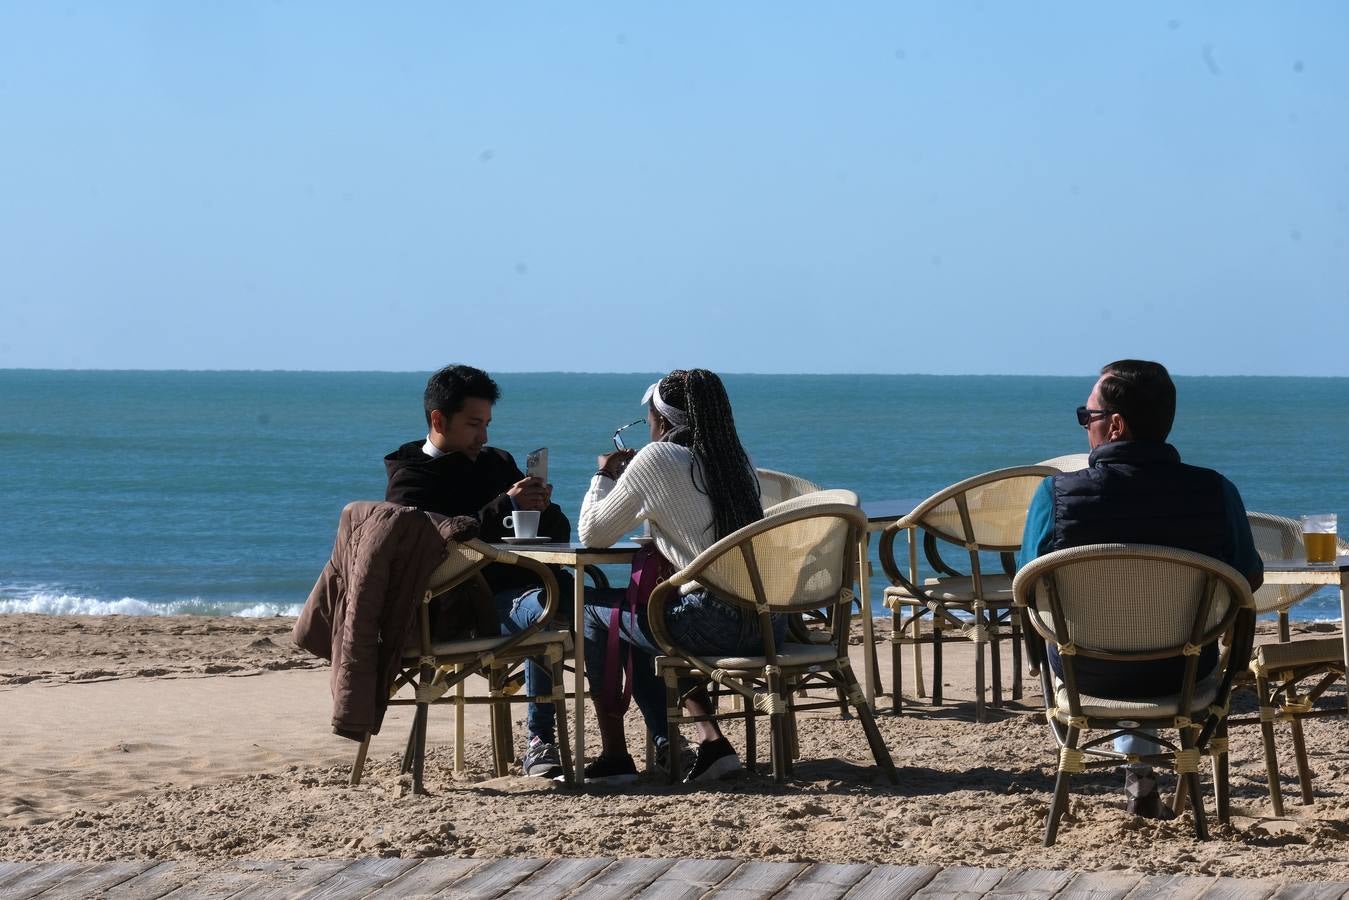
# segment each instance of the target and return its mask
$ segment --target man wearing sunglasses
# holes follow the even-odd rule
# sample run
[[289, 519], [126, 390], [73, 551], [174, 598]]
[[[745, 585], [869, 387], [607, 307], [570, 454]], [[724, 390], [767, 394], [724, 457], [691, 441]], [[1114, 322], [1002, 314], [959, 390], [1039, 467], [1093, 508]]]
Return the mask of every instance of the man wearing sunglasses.
[[[1166, 441], [1174, 421], [1176, 392], [1168, 371], [1158, 362], [1122, 360], [1104, 366], [1084, 405], [1076, 410], [1078, 424], [1086, 430], [1091, 451], [1087, 469], [1047, 477], [1034, 495], [1027, 514], [1019, 566], [1052, 551], [1096, 543], [1142, 543], [1181, 548], [1214, 557], [1245, 574], [1254, 591], [1263, 582], [1263, 565], [1256, 551], [1241, 496], [1234, 485], [1216, 471], [1184, 464], [1177, 450]], [[1074, 663], [1080, 690], [1100, 696], [1121, 697], [1171, 694], [1184, 675], [1184, 656], [1144, 663], [1118, 663], [1081, 657]], [[1153, 770], [1134, 766], [1125, 772], [1129, 812], [1154, 819], [1163, 816]], [[1125, 735], [1115, 742], [1116, 751], [1144, 755], [1158, 750], [1156, 743]], [[1208, 645], [1200, 657], [1198, 676], [1205, 676], [1217, 663], [1217, 646]], [[1050, 667], [1060, 676], [1063, 670], [1055, 648], [1049, 647]]]

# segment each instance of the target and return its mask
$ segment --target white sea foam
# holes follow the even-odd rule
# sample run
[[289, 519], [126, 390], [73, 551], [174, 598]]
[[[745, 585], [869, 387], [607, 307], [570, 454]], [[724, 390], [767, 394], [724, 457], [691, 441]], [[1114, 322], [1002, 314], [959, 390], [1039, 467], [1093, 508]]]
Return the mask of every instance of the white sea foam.
[[234, 601], [209, 601], [198, 598], [154, 603], [130, 597], [113, 600], [106, 600], [60, 593], [37, 592], [27, 596], [13, 597], [0, 596], [0, 614], [102, 615], [157, 616], [186, 615], [257, 617], [276, 616], [299, 616], [301, 604]]

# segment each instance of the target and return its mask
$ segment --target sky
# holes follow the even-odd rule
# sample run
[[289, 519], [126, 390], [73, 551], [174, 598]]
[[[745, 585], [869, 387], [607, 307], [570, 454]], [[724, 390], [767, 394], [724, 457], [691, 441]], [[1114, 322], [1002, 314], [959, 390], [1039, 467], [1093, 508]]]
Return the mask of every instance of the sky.
[[453, 360], [497, 371], [656, 371], [697, 365], [728, 372], [1089, 374], [1116, 357], [1160, 358], [1176, 374], [1349, 375], [1349, 3], [1239, 3], [369, 3], [0, 0], [0, 368], [430, 370]]

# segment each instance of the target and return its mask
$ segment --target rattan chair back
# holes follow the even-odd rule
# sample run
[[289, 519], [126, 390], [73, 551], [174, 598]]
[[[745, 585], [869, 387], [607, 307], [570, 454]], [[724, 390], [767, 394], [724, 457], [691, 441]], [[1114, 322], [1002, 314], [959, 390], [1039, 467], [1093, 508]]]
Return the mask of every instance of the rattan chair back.
[[[1303, 541], [1301, 524], [1298, 520], [1283, 516], [1257, 512], [1247, 512], [1256, 551], [1263, 560], [1305, 559], [1305, 546]], [[1267, 584], [1260, 587], [1254, 594], [1256, 608], [1260, 614], [1283, 611], [1319, 590], [1319, 585], [1277, 584]]]
[[1013, 583], [1018, 604], [1028, 603], [1037, 609], [1031, 620], [1043, 638], [1062, 647], [1072, 647], [1075, 654], [1117, 660], [1146, 660], [1175, 656], [1187, 645], [1209, 644], [1226, 631], [1238, 609], [1253, 605], [1246, 577], [1211, 557], [1174, 548], [1143, 545], [1099, 544], [1063, 550], [1040, 557], [1020, 572]]
[[1086, 453], [1075, 453], [1058, 456], [1040, 462], [1036, 465], [1052, 467], [1061, 472], [1079, 471], [1088, 467], [1090, 454]]
[[741, 604], [762, 613], [776, 614], [800, 612], [838, 603], [843, 592], [850, 589], [854, 578], [858, 532], [867, 524], [855, 493], [844, 489], [812, 492], [775, 505], [764, 518], [715, 543], [669, 580], [675, 588], [695, 581], [723, 600]]
[[804, 478], [775, 470], [759, 468], [755, 472], [759, 483], [761, 504], [765, 511], [783, 501], [821, 490], [820, 486]]
[[[1029, 626], [1058, 649], [1063, 677], [1054, 676], [1048, 665], [1040, 666], [1047, 720], [1061, 751], [1054, 799], [1046, 825], [1045, 846], [1053, 844], [1060, 818], [1066, 810], [1069, 777], [1091, 766], [1112, 767], [1126, 760], [1141, 761], [1103, 747], [1119, 733], [1137, 734], [1140, 726], [1176, 730], [1178, 743], [1155, 738], [1166, 750], [1144, 758], [1148, 764], [1174, 767], [1179, 778], [1175, 810], [1188, 799], [1199, 839], [1207, 837], [1198, 772], [1200, 756], [1213, 756], [1219, 820], [1227, 821], [1226, 708], [1233, 680], [1249, 659], [1254, 628], [1254, 604], [1246, 577], [1217, 559], [1184, 550], [1150, 545], [1098, 544], [1056, 551], [1036, 559], [1016, 575], [1013, 588], [1016, 603], [1027, 610]], [[1174, 693], [1162, 697], [1091, 697], [1078, 689], [1077, 664], [1084, 657], [1127, 663], [1183, 657], [1186, 666]], [[1226, 636], [1228, 641], [1219, 666], [1200, 681], [1198, 668], [1202, 649]], [[1081, 744], [1081, 733], [1092, 728], [1107, 733]]]
[[1020, 546], [1027, 510], [1034, 493], [1046, 477], [1058, 474], [1058, 469], [1042, 465], [1000, 469], [969, 478], [950, 486], [925, 500], [892, 528], [918, 527], [940, 539], [976, 551], [1016, 551]]

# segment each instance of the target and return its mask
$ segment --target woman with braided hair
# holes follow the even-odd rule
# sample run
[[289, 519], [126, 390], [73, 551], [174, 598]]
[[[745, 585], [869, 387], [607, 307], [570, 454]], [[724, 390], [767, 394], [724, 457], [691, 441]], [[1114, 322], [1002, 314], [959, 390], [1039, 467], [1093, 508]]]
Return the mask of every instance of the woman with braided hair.
[[[676, 370], [649, 387], [643, 399], [653, 442], [640, 450], [604, 453], [583, 503], [578, 527], [581, 540], [590, 546], [607, 547], [646, 522], [650, 525], [655, 548], [674, 570], [684, 567], [714, 542], [763, 517], [757, 477], [737, 434], [728, 397], [719, 377], [706, 369]], [[599, 596], [585, 611], [586, 668], [594, 697], [602, 697], [599, 683], [610, 651], [610, 632], [616, 624], [620, 640], [612, 643], [632, 659], [632, 694], [657, 745], [657, 758], [667, 766], [670, 752], [663, 685], [655, 678], [652, 656], [661, 652], [654, 643], [644, 608], [614, 610]], [[668, 631], [683, 648], [700, 655], [762, 654], [759, 619], [703, 590], [694, 590], [666, 609]], [[603, 753], [585, 769], [586, 780], [615, 782], [635, 780], [636, 768], [626, 746], [621, 711], [606, 709], [596, 704]], [[712, 780], [741, 769], [739, 758], [714, 721], [697, 723], [700, 746], [685, 781]], [[697, 716], [712, 713], [710, 698], [700, 689], [684, 699], [685, 706]], [[775, 639], [784, 640], [786, 621], [774, 619]]]

